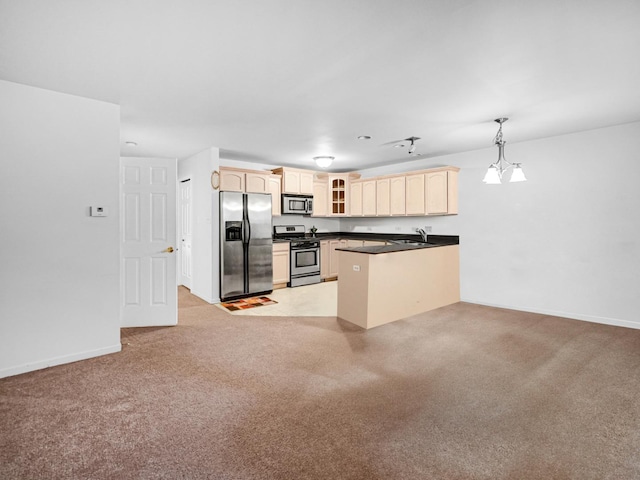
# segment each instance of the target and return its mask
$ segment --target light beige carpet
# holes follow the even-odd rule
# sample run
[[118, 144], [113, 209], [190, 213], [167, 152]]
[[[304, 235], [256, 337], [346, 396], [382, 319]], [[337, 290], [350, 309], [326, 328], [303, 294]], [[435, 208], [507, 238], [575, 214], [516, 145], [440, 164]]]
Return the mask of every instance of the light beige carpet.
[[640, 479], [640, 331], [461, 303], [366, 331], [332, 317], [236, 317], [204, 302], [181, 289], [178, 327], [123, 329], [123, 352], [0, 380], [0, 477], [4, 479], [292, 479], [371, 480], [634, 479]]

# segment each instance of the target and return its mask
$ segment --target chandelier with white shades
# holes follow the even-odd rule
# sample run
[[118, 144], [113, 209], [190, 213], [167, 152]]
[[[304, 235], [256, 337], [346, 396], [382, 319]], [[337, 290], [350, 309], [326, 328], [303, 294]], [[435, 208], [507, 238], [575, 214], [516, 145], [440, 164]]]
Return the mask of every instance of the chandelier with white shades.
[[518, 182], [527, 181], [520, 163], [511, 163], [506, 160], [504, 156], [504, 146], [507, 141], [503, 141], [502, 124], [508, 120], [506, 116], [495, 120], [500, 126], [498, 131], [494, 139], [494, 144], [499, 148], [498, 160], [490, 165], [484, 177], [483, 182], [487, 184], [501, 184], [503, 175], [508, 169], [513, 168], [509, 182]]

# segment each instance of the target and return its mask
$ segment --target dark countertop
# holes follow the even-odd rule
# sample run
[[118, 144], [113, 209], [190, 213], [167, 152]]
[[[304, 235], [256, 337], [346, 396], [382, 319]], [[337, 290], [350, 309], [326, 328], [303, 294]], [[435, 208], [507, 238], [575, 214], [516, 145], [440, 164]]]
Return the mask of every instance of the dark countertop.
[[413, 250], [418, 250], [428, 248], [438, 247], [452, 245], [456, 245], [452, 243], [446, 244], [422, 243], [418, 245], [414, 244], [396, 244], [381, 246], [369, 246], [346, 248], [338, 248], [335, 250], [369, 254], [378, 254], [389, 253]]
[[[399, 240], [408, 240], [420, 242], [422, 237], [417, 234], [396, 234], [374, 233], [335, 232], [328, 233], [317, 233], [315, 237], [308, 234], [305, 238], [317, 238], [319, 240], [331, 240], [336, 239], [374, 241], [386, 241], [391, 242]], [[431, 244], [440, 245], [459, 244], [459, 236], [455, 235], [427, 235], [427, 243]]]
[[[427, 243], [413, 244], [398, 244], [341, 248], [335, 250], [349, 251], [370, 254], [378, 254], [405, 251], [459, 244], [459, 236], [455, 235], [427, 235]], [[391, 242], [401, 240], [408, 240], [418, 242], [422, 242], [420, 235], [416, 234], [393, 234], [371, 233], [335, 232], [328, 233], [317, 233], [315, 237], [307, 234], [305, 238], [316, 238], [319, 240], [332, 240], [336, 239]], [[277, 239], [272, 242], [277, 243], [289, 242], [289, 240]]]

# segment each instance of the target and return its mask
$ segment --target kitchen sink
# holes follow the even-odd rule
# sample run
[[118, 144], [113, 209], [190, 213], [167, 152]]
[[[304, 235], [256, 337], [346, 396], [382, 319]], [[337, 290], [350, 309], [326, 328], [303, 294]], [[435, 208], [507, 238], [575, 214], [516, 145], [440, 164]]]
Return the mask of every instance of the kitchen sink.
[[407, 239], [402, 239], [398, 240], [391, 240], [391, 242], [395, 244], [412, 245], [425, 245], [425, 242]]

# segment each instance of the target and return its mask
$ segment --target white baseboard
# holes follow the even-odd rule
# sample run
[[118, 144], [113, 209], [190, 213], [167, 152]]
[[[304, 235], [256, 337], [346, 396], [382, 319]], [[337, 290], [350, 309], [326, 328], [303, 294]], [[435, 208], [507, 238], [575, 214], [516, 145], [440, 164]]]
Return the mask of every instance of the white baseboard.
[[41, 360], [34, 362], [16, 366], [0, 369], [0, 378], [8, 377], [42, 369], [58, 365], [70, 363], [83, 360], [108, 354], [120, 352], [122, 348], [120, 342], [118, 344], [94, 350], [88, 351]]
[[220, 303], [220, 299], [218, 298], [212, 298], [195, 290], [191, 289], [190, 293], [200, 298], [210, 304], [213, 304]]
[[469, 299], [460, 299], [464, 302], [494, 307], [540, 314], [596, 323], [609, 325], [636, 329], [640, 329], [640, 322], [636, 322], [619, 319], [566, 312], [526, 307], [526, 308], [507, 305], [496, 304], [481, 302]]

